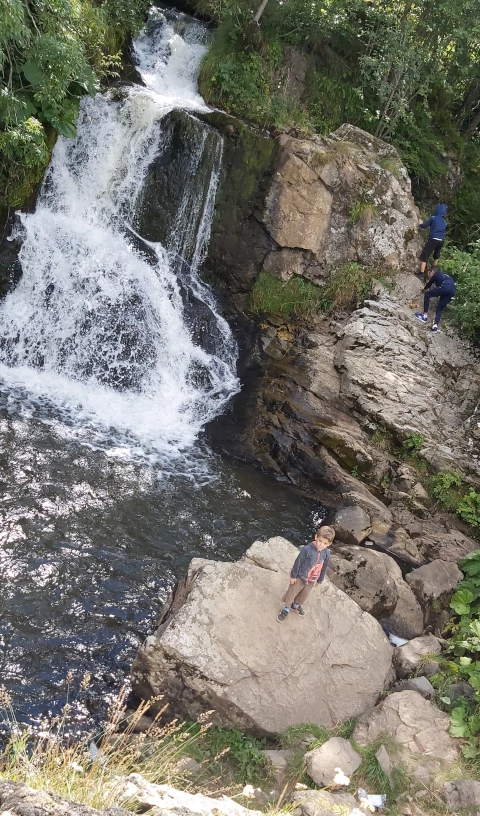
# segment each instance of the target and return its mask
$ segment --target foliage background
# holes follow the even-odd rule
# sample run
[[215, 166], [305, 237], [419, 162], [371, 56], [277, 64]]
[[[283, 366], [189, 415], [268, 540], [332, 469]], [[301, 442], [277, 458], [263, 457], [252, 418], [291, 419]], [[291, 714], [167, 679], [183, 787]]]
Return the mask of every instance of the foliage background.
[[79, 104], [82, 95], [96, 93], [102, 81], [116, 72], [121, 62], [121, 48], [127, 36], [134, 33], [141, 27], [149, 3], [142, 0], [15, 0], [0, 0], [0, 206], [20, 206], [43, 175], [57, 133], [70, 137], [74, 136]]
[[[451, 205], [450, 235], [464, 250], [477, 235], [480, 211], [478, 176], [480, 164], [480, 0], [441, 0], [432, 4], [429, 0], [366, 0], [268, 0], [257, 26], [254, 19], [258, 0], [193, 0], [196, 10], [207, 15], [217, 24], [211, 50], [202, 68], [201, 90], [207, 101], [264, 128], [290, 127], [305, 132], [328, 133], [347, 121], [395, 144], [412, 177], [417, 197], [445, 198]], [[308, 60], [305, 90], [301, 98], [289, 88], [287, 47], [297, 48]], [[452, 165], [460, 164], [463, 182], [454, 192], [449, 177]]]

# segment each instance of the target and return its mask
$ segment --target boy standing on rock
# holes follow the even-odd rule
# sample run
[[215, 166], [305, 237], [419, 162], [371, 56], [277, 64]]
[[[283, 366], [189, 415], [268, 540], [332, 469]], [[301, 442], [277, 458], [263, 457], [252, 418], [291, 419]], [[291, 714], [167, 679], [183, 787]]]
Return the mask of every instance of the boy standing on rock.
[[292, 568], [289, 587], [282, 600], [285, 605], [277, 617], [279, 624], [285, 620], [291, 610], [303, 617], [305, 613], [300, 603], [306, 601], [313, 587], [324, 580], [330, 556], [330, 546], [336, 536], [333, 527], [327, 526], [321, 526], [317, 531], [313, 542], [303, 547], [296, 559]]

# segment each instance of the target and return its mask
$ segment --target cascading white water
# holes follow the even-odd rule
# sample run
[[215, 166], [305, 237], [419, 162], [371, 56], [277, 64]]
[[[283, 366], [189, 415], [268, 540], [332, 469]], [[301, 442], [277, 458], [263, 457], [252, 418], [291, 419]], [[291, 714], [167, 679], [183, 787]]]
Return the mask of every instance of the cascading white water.
[[[235, 345], [225, 320], [217, 313], [214, 298], [196, 275], [208, 244], [222, 149], [219, 135], [211, 159], [212, 170], [206, 191], [195, 191], [195, 173], [206, 148], [200, 137], [191, 149], [192, 183], [184, 192], [169, 245], [149, 244], [156, 256], [155, 264], [146, 260], [134, 242], [133, 214], [147, 171], [162, 145], [161, 119], [176, 106], [193, 111], [207, 109], [196, 89], [196, 78], [205, 47], [205, 31], [200, 24], [180, 18], [180, 32], [156, 10], [153, 24], [135, 43], [138, 66], [147, 88], [129, 88], [124, 99], [116, 101], [108, 94], [83, 101], [76, 140], [59, 139], [34, 214], [21, 215], [22, 248], [20, 253], [23, 275], [17, 287], [0, 306], [0, 377], [11, 402], [37, 412], [54, 407], [47, 416], [58, 432], [89, 444], [127, 455], [138, 453], [156, 458], [164, 464], [191, 446], [205, 422], [217, 415], [239, 385], [235, 373]], [[175, 273], [175, 257], [184, 261], [182, 283], [212, 312], [217, 338], [214, 351], [207, 352], [194, 342], [186, 322], [180, 284]]]

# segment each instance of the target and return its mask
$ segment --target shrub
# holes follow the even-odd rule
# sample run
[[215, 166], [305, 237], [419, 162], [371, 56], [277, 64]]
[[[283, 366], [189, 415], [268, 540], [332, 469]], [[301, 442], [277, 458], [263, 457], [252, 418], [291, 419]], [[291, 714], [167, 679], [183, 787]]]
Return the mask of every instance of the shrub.
[[456, 295], [452, 305], [452, 312], [463, 335], [470, 338], [478, 337], [480, 333], [480, 240], [470, 244], [470, 252], [465, 252], [449, 246], [441, 262], [442, 270], [452, 275], [456, 281], [457, 289]]
[[[480, 664], [477, 657], [480, 652], [480, 550], [475, 550], [458, 563], [464, 574], [464, 579], [459, 585], [451, 600], [450, 606], [456, 616], [451, 626], [451, 635], [448, 651], [448, 660], [442, 660], [440, 673], [434, 678], [435, 685], [441, 688], [443, 693], [439, 700], [451, 714], [451, 735], [463, 739], [461, 747], [462, 752], [467, 759], [476, 760], [480, 757]], [[463, 699], [453, 700], [448, 693], [449, 683], [461, 679], [466, 680], [474, 691], [474, 700]]]
[[1, 4], [0, 50], [0, 206], [19, 206], [29, 194], [45, 168], [56, 132], [69, 138], [74, 136], [80, 100], [83, 95], [96, 93], [102, 79], [115, 73], [121, 62], [120, 50], [127, 33], [133, 33], [142, 25], [148, 4], [145, 0], [105, 0], [101, 3], [93, 3], [89, 0], [44, 0], [33, 5], [14, 0]]
[[210, 48], [202, 64], [200, 75], [200, 91], [208, 103], [218, 105], [228, 112], [260, 125], [281, 127], [294, 126], [305, 131], [311, 129], [305, 112], [298, 100], [293, 98], [287, 93], [282, 70], [282, 47], [277, 38], [264, 43], [261, 53], [246, 46], [237, 28], [230, 19], [220, 24], [212, 39]]
[[480, 527], [480, 494], [476, 492], [472, 487], [462, 499], [459, 504], [457, 510], [459, 516], [474, 528]]
[[422, 449], [425, 443], [425, 437], [422, 433], [416, 432], [410, 432], [406, 434], [406, 438], [402, 444], [403, 449], [408, 453], [414, 454], [418, 454]]

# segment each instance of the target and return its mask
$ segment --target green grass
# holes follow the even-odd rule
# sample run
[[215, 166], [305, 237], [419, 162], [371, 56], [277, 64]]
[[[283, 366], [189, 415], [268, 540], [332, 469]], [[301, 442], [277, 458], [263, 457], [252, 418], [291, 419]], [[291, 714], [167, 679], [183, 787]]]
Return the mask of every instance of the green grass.
[[286, 283], [269, 273], [262, 271], [259, 276], [250, 294], [248, 308], [255, 313], [276, 314], [287, 318], [298, 317], [309, 317], [322, 309], [323, 290], [309, 281], [299, 276], [294, 276]]
[[372, 291], [374, 282], [378, 281], [388, 286], [391, 284], [391, 277], [389, 273], [372, 268], [363, 267], [357, 263], [351, 262], [337, 269], [329, 278], [323, 290], [322, 305], [325, 311], [337, 311], [357, 308]]
[[258, 314], [274, 314], [289, 318], [310, 317], [317, 312], [334, 312], [357, 308], [372, 291], [374, 282], [378, 281], [388, 286], [391, 284], [391, 276], [387, 273], [374, 269], [364, 267], [352, 262], [337, 269], [329, 278], [326, 284], [321, 287], [295, 274], [288, 282], [284, 282], [275, 276], [265, 271], [261, 272], [251, 291], [248, 302], [248, 310]]
[[367, 228], [373, 221], [377, 214], [377, 207], [372, 202], [362, 199], [354, 204], [349, 213], [349, 220], [351, 224], [358, 224], [362, 227]]

